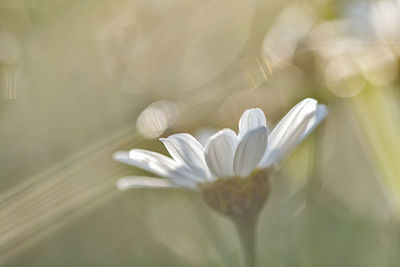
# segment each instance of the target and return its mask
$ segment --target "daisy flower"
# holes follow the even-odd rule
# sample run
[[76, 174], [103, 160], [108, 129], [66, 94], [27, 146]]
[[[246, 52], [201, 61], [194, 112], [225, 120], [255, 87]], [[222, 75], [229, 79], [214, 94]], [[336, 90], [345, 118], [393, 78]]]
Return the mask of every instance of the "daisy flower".
[[239, 122], [239, 134], [230, 129], [224, 129], [211, 136], [204, 147], [192, 136], [186, 133], [175, 134], [161, 139], [171, 157], [154, 152], [141, 149], [133, 149], [129, 151], [118, 151], [112, 156], [115, 160], [150, 172], [161, 178], [136, 176], [121, 178], [117, 183], [118, 188], [122, 190], [140, 187], [180, 187], [197, 190], [202, 189], [204, 184], [209, 184], [221, 179], [225, 180], [230, 178], [247, 177], [256, 171], [268, 169], [286, 157], [327, 115], [326, 105], [318, 104], [315, 99], [307, 98], [293, 107], [270, 133], [268, 129], [263, 111], [258, 108], [252, 108], [245, 111]]
[[146, 170], [162, 178], [137, 176], [121, 178], [116, 185], [122, 190], [138, 187], [180, 187], [200, 191], [206, 204], [213, 209], [231, 219], [235, 224], [241, 242], [246, 267], [256, 267], [255, 246], [255, 233], [257, 218], [270, 193], [269, 174], [270, 168], [288, 155], [327, 115], [327, 108], [313, 99], [308, 98], [295, 105], [270, 133], [268, 129], [263, 111], [258, 108], [249, 109], [244, 112], [239, 122], [239, 134], [230, 129], [224, 129], [210, 136], [204, 147], [192, 136], [185, 133], [177, 134], [161, 139], [171, 157], [168, 157], [158, 153], [140, 149], [116, 152], [113, 156], [115, 160]]

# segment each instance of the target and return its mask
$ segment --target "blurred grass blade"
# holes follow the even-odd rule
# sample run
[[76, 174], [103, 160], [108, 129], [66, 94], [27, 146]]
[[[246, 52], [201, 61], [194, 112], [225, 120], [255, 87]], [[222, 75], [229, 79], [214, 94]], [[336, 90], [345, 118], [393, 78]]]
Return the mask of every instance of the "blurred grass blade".
[[378, 175], [382, 180], [380, 181], [389, 203], [392, 207], [397, 216], [400, 215], [400, 166], [399, 162], [400, 154], [400, 126], [399, 97], [395, 91], [388, 89], [366, 88], [362, 94], [352, 100], [351, 104], [361, 128], [361, 134], [367, 143], [369, 151], [368, 156], [376, 169]]

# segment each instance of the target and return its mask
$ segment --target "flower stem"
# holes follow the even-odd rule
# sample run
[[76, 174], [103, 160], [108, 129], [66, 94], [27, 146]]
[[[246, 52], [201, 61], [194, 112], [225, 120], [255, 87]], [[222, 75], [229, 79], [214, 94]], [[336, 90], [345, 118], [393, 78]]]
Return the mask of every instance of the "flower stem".
[[246, 218], [242, 218], [235, 220], [235, 223], [238, 234], [242, 249], [245, 263], [244, 267], [256, 267], [256, 258], [255, 235], [257, 216], [253, 216]]

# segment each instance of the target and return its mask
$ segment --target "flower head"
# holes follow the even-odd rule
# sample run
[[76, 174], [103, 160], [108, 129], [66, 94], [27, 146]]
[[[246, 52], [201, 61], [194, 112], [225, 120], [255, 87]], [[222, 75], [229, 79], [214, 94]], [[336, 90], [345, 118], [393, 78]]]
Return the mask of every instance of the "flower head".
[[168, 157], [158, 153], [140, 149], [133, 149], [129, 151], [117, 151], [113, 156], [115, 160], [143, 169], [165, 179], [146, 177], [126, 177], [119, 180], [117, 185], [121, 189], [126, 189], [134, 187], [182, 187], [192, 189], [200, 189], [205, 185], [212, 183], [219, 179], [238, 178], [246, 178], [260, 170], [267, 169], [278, 162], [292, 151], [326, 116], [327, 112], [325, 105], [319, 104], [313, 99], [307, 98], [293, 107], [270, 133], [268, 129], [263, 111], [258, 108], [249, 109], [244, 112], [239, 122], [239, 134], [230, 129], [224, 129], [211, 136], [205, 146], [201, 145], [194, 137], [186, 133], [176, 134], [160, 139], [172, 157]]
[[192, 136], [188, 134], [176, 134], [169, 137], [160, 139], [164, 144], [171, 157], [145, 150], [137, 149], [117, 152], [113, 155], [115, 160], [138, 167], [167, 179], [144, 177], [128, 177], [120, 179], [116, 185], [121, 189], [126, 189], [134, 187], [183, 187], [201, 191], [204, 201], [209, 207], [231, 219], [235, 223], [242, 246], [246, 266], [255, 266], [255, 231], [258, 216], [269, 195], [270, 189], [268, 168], [282, 159], [312, 131], [327, 115], [326, 107], [318, 104], [316, 100], [308, 98], [302, 101], [292, 108], [270, 133], [266, 124], [266, 119], [262, 110], [258, 108], [249, 109], [244, 112], [239, 122], [239, 131], [238, 136], [232, 129], [224, 129], [212, 135], [204, 147]]

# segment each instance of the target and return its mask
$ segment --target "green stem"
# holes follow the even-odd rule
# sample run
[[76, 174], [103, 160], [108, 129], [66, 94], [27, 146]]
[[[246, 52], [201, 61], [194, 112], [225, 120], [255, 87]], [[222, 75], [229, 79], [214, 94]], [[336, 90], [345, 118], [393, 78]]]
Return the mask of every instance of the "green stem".
[[249, 218], [235, 220], [236, 227], [241, 245], [244, 259], [245, 263], [245, 267], [256, 267], [256, 254], [255, 256], [256, 251], [255, 242], [256, 242], [255, 238], [256, 222], [256, 216]]

